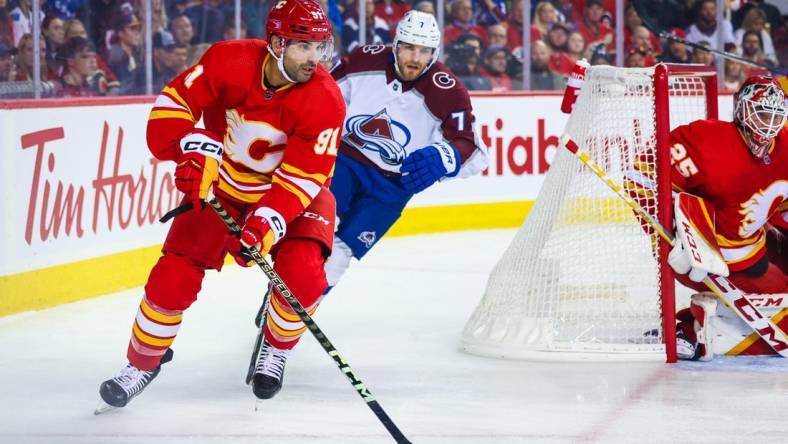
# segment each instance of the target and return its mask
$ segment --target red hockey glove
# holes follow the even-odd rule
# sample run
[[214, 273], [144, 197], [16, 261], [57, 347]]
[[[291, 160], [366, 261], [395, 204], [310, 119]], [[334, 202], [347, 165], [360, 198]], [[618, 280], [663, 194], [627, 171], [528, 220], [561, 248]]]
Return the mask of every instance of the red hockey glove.
[[228, 245], [228, 249], [238, 264], [245, 267], [251, 266], [255, 263], [247, 249], [249, 247], [253, 247], [263, 256], [267, 255], [275, 243], [279, 241], [285, 234], [285, 227], [284, 220], [278, 212], [268, 207], [260, 207], [248, 216], [240, 234], [240, 239], [237, 237], [231, 237]]
[[197, 207], [200, 202], [206, 200], [210, 189], [220, 179], [218, 170], [222, 160], [223, 147], [217, 136], [207, 130], [195, 129], [181, 139], [180, 144], [183, 153], [175, 170], [175, 183], [178, 190], [184, 193], [189, 200]]

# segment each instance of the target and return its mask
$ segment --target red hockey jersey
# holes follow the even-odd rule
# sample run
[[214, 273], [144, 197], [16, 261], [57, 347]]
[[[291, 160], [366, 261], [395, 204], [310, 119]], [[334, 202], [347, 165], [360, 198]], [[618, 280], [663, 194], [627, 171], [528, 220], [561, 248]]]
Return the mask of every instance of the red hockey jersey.
[[313, 77], [305, 83], [289, 84], [278, 89], [268, 89], [263, 80], [265, 64], [277, 62], [268, 53], [266, 42], [258, 40], [218, 42], [204, 54], [199, 63], [169, 82], [157, 98], [148, 120], [147, 139], [150, 150], [159, 159], [178, 161], [181, 155], [179, 141], [202, 119], [206, 128], [224, 140], [224, 152], [216, 194], [236, 201], [270, 207], [277, 211], [289, 222], [299, 215], [332, 176], [340, 133], [345, 114], [345, 104], [337, 85], [325, 69], [318, 65]]
[[771, 219], [772, 223], [788, 220], [786, 204], [788, 200], [788, 129], [782, 128], [768, 152], [768, 163], [754, 157], [745, 143], [744, 138], [734, 123], [715, 120], [701, 120], [677, 128], [671, 132], [671, 178], [674, 190], [683, 191], [702, 197], [716, 210], [716, 233], [723, 257], [728, 264], [731, 271], [740, 271], [754, 264], [765, 254], [766, 239], [764, 225]]

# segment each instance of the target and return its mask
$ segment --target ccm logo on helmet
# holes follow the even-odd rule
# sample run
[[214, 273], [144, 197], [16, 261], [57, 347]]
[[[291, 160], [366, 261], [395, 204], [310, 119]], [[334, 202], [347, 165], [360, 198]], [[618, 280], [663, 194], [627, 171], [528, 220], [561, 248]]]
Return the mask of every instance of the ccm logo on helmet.
[[183, 152], [188, 152], [192, 151], [203, 152], [214, 154], [221, 156], [223, 150], [220, 145], [208, 142], [190, 141], [185, 143], [183, 147]]

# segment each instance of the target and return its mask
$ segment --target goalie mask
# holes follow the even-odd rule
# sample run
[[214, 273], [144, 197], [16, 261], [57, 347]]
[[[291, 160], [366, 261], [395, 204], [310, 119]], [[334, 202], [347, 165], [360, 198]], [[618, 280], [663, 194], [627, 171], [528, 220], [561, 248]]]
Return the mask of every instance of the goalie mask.
[[[289, 82], [296, 82], [285, 68], [284, 63], [285, 55], [291, 47], [291, 43], [303, 43], [304, 48], [297, 49], [307, 51], [316, 51], [320, 62], [330, 61], [333, 56], [333, 38], [329, 21], [319, 4], [312, 0], [279, 0], [269, 13], [266, 25], [266, 34], [269, 42], [268, 49], [269, 53], [276, 59], [279, 70]], [[276, 54], [270, 43], [277, 38], [283, 49], [281, 54]]]
[[397, 48], [400, 43], [408, 43], [413, 45], [417, 45], [433, 49], [431, 59], [421, 73], [425, 72], [438, 60], [441, 34], [437, 23], [433, 15], [414, 10], [411, 10], [404, 15], [397, 25], [395, 37], [393, 41], [394, 68], [399, 76], [404, 77], [400, 71], [397, 56]]
[[734, 121], [745, 134], [747, 143], [754, 156], [761, 159], [765, 157], [772, 141], [783, 127], [786, 120], [786, 106], [784, 92], [772, 77], [767, 75], [760, 75], [748, 78], [734, 95]]

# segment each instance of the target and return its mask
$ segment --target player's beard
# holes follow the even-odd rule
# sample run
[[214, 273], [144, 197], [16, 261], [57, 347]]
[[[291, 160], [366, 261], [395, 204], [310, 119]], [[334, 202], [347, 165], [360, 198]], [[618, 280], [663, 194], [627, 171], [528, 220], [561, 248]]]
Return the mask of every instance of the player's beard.
[[403, 81], [412, 81], [417, 79], [424, 71], [428, 63], [408, 62], [402, 61], [398, 61], [399, 71]]
[[284, 67], [289, 77], [299, 83], [302, 83], [310, 80], [317, 68], [317, 64], [310, 62], [306, 62], [301, 64], [289, 63], [285, 59]]

